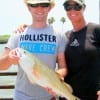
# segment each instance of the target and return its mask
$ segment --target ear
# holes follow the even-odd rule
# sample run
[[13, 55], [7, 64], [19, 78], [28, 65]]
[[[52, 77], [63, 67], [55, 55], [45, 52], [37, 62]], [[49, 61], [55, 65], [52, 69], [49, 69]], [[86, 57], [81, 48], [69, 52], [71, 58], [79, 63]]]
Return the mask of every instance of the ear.
[[52, 10], [52, 6], [50, 6], [48, 11], [50, 12]]
[[86, 9], [86, 5], [84, 3], [83, 7], [84, 11]]

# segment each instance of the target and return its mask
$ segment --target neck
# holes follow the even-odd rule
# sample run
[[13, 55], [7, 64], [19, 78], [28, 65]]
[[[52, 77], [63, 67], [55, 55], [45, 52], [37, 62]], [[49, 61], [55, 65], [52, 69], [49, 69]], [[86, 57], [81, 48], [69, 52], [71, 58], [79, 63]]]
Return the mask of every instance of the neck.
[[73, 23], [72, 23], [74, 31], [78, 31], [82, 29], [82, 28], [86, 26], [86, 24], [85, 20], [81, 20], [83, 21], [80, 21], [76, 23], [77, 22]]
[[37, 22], [34, 21], [32, 24], [32, 27], [37, 28], [43, 28], [47, 26], [47, 23], [42, 21], [37, 21], [39, 22], [35, 21]]

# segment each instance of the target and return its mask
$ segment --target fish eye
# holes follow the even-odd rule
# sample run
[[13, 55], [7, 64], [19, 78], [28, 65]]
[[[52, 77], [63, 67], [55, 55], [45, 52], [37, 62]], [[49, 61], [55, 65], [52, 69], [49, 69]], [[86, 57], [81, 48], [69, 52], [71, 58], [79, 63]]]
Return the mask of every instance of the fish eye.
[[24, 53], [26, 53], [25, 50]]

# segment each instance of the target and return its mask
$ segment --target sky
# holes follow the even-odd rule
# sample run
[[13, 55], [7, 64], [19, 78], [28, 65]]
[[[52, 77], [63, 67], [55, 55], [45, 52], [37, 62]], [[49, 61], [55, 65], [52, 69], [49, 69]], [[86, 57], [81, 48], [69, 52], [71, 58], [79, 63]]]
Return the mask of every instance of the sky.
[[[0, 4], [0, 34], [12, 34], [13, 31], [20, 25], [25, 24], [23, 23], [30, 24], [31, 24], [31, 16], [27, 9], [28, 8], [24, 5], [23, 0], [2, 0], [2, 2]], [[55, 19], [55, 21], [53, 25], [55, 28], [61, 31], [62, 31], [62, 24], [60, 20], [61, 17], [66, 17], [66, 22], [63, 26], [63, 32], [64, 32], [72, 28], [72, 26], [69, 20], [66, 16], [66, 14], [64, 10], [62, 5], [65, 0], [55, 0], [56, 5], [55, 6], [51, 11], [49, 14], [48, 18], [50, 17], [54, 17]], [[84, 14], [85, 16], [86, 21], [89, 22], [99, 23], [99, 0], [85, 0], [86, 5], [86, 9]]]

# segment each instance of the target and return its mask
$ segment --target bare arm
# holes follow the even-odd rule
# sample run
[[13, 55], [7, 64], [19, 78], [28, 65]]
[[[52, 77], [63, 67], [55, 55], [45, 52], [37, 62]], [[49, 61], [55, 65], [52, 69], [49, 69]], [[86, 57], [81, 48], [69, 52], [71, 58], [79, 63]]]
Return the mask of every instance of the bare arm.
[[97, 100], [100, 100], [100, 91], [97, 91], [97, 96], [98, 96]]
[[0, 70], [5, 70], [9, 68], [12, 64], [17, 64], [19, 59], [16, 54], [15, 51], [16, 50], [11, 50], [7, 48], [3, 51], [5, 52], [3, 54], [0, 58]]
[[59, 53], [57, 57], [58, 67], [57, 73], [63, 78], [67, 75], [68, 72], [66, 63], [64, 53]]

